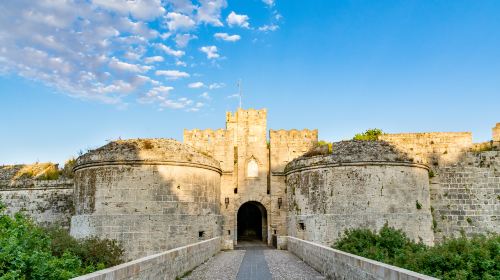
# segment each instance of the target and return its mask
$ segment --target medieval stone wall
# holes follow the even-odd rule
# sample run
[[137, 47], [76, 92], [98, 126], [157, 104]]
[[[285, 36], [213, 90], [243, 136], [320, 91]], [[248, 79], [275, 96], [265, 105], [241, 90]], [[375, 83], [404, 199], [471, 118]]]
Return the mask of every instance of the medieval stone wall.
[[58, 166], [51, 163], [33, 163], [35, 164], [9, 165], [0, 166], [0, 199], [6, 206], [6, 213], [13, 215], [19, 211], [31, 217], [37, 223], [43, 226], [60, 226], [69, 229], [71, 217], [74, 213], [73, 198], [73, 180], [68, 178], [61, 177], [54, 180], [43, 180], [39, 178], [44, 175], [46, 170], [54, 168], [56, 171]]
[[318, 131], [305, 129], [303, 130], [270, 130], [270, 176], [271, 214], [273, 217], [273, 222], [271, 228], [273, 234], [282, 235], [287, 235], [286, 217], [288, 209], [284, 169], [289, 162], [301, 156], [313, 148], [317, 146], [318, 140]]
[[77, 237], [95, 236], [117, 239], [125, 245], [127, 258], [137, 258], [221, 235], [222, 220], [220, 214], [220, 170], [218, 162], [202, 154], [197, 153], [191, 148], [171, 140], [146, 139], [113, 142], [97, 150], [80, 157], [75, 168], [75, 195], [76, 215], [72, 218], [71, 233]]
[[419, 163], [426, 164], [433, 169], [438, 166], [444, 166], [456, 163], [460, 160], [461, 156], [471, 148], [472, 144], [472, 134], [468, 132], [449, 133], [443, 132], [438, 132], [434, 133], [412, 133], [390, 134], [380, 135], [379, 140], [388, 142], [401, 151], [406, 153], [413, 159], [415, 163]]
[[21, 212], [31, 217], [37, 223], [43, 226], [60, 226], [69, 229], [71, 217], [74, 213], [73, 196], [73, 181], [69, 179], [61, 179], [63, 180], [40, 181], [24, 181], [25, 185], [17, 183], [15, 188], [0, 188], [0, 199], [6, 206], [6, 213], [11, 214]]
[[454, 165], [437, 169], [436, 174], [431, 181], [431, 204], [433, 208], [434, 228], [436, 239], [440, 240], [446, 236], [459, 236], [462, 232], [469, 236], [477, 233], [500, 232], [500, 151], [488, 151], [484, 152], [469, 152], [464, 155], [462, 161]]
[[348, 228], [368, 228], [377, 230], [387, 223], [391, 226], [402, 229], [413, 239], [429, 244], [433, 244], [432, 220], [430, 204], [428, 170], [426, 166], [414, 163], [384, 142], [366, 141], [347, 141], [333, 144], [333, 155], [305, 157], [293, 161], [287, 165], [286, 174], [288, 205], [288, 235], [330, 246]]

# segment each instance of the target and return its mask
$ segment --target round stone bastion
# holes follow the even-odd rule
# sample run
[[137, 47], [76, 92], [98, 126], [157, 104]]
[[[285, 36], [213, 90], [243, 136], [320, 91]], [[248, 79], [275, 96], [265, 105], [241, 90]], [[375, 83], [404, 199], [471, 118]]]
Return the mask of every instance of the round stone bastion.
[[92, 150], [78, 158], [75, 167], [75, 212], [71, 224], [71, 234], [79, 239], [92, 236], [116, 239], [124, 245], [127, 259], [133, 259], [208, 239], [221, 235], [220, 194], [220, 185], [221, 169], [218, 161], [174, 140], [162, 139], [136, 139], [114, 141], [100, 148]]
[[433, 244], [432, 218], [430, 200], [428, 167], [417, 163], [388, 143], [380, 141], [354, 141], [333, 142], [331, 154], [306, 157], [301, 157], [289, 163], [285, 169], [286, 178], [288, 214], [288, 235], [331, 246], [347, 229], [362, 228], [378, 230], [386, 224], [402, 230], [413, 240], [422, 241], [426, 244]]

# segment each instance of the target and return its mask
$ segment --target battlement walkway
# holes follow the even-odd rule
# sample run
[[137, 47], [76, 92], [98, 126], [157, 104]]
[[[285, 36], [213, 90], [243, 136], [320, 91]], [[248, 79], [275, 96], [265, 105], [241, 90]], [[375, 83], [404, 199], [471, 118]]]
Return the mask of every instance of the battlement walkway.
[[201, 279], [206, 280], [225, 279], [248, 280], [295, 279], [299, 280], [310, 279], [326, 279], [322, 275], [288, 251], [273, 249], [261, 242], [256, 241], [252, 242], [246, 241], [241, 243], [232, 251], [222, 251], [197, 268], [192, 273], [181, 279]]

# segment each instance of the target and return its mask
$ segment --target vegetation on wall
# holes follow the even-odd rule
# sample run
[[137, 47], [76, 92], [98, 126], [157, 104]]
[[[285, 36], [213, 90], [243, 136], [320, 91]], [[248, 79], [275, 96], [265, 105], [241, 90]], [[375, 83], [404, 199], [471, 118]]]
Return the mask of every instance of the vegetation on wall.
[[60, 174], [64, 177], [69, 178], [73, 178], [74, 176], [73, 168], [74, 168], [76, 163], [76, 159], [74, 158], [69, 158], [65, 163], [64, 167], [60, 170]]
[[374, 141], [378, 140], [379, 136], [383, 134], [383, 131], [380, 129], [374, 128], [376, 129], [369, 129], [367, 130], [363, 133], [356, 134], [353, 138], [353, 140], [373, 141]]
[[35, 225], [32, 220], [22, 214], [18, 213], [12, 217], [4, 213], [5, 206], [0, 200], [0, 280], [15, 279], [67, 279], [122, 263], [123, 248], [115, 241], [106, 239], [102, 240], [95, 238], [77, 240], [70, 236], [66, 230], [54, 228], [46, 229]]
[[311, 157], [321, 155], [327, 155], [332, 153], [332, 144], [331, 142], [327, 142], [323, 140], [320, 141], [319, 140], [316, 146], [315, 146], [305, 153], [304, 153], [303, 157]]
[[333, 143], [329, 142], [323, 140], [319, 140], [321, 141], [318, 141], [318, 146], [328, 146], [328, 153], [332, 153], [332, 144]]
[[482, 279], [487, 280], [500, 279], [500, 234], [494, 234], [486, 236], [479, 235], [469, 239], [464, 236], [457, 238], [449, 238], [432, 247], [411, 241], [402, 231], [390, 227], [386, 224], [378, 233], [367, 229], [356, 229], [346, 231], [342, 239], [336, 242], [333, 247], [337, 249], [375, 260], [446, 280], [456, 279], [461, 280], [477, 280]]
[[10, 175], [12, 180], [55, 180], [62, 178], [73, 178], [74, 174], [73, 169], [76, 163], [76, 159], [72, 158], [66, 161], [63, 168], [59, 168], [58, 164], [50, 162], [40, 163], [39, 162], [31, 164], [19, 165], [12, 165], [2, 166], [2, 172], [13, 174]]

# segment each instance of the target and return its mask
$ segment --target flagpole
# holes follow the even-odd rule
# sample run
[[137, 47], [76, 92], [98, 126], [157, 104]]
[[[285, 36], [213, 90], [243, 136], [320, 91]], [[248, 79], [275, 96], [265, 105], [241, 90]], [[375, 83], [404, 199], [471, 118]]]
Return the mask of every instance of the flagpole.
[[241, 110], [242, 106], [242, 96], [241, 83], [241, 79], [239, 79], [238, 82], [239, 98], [239, 107]]

